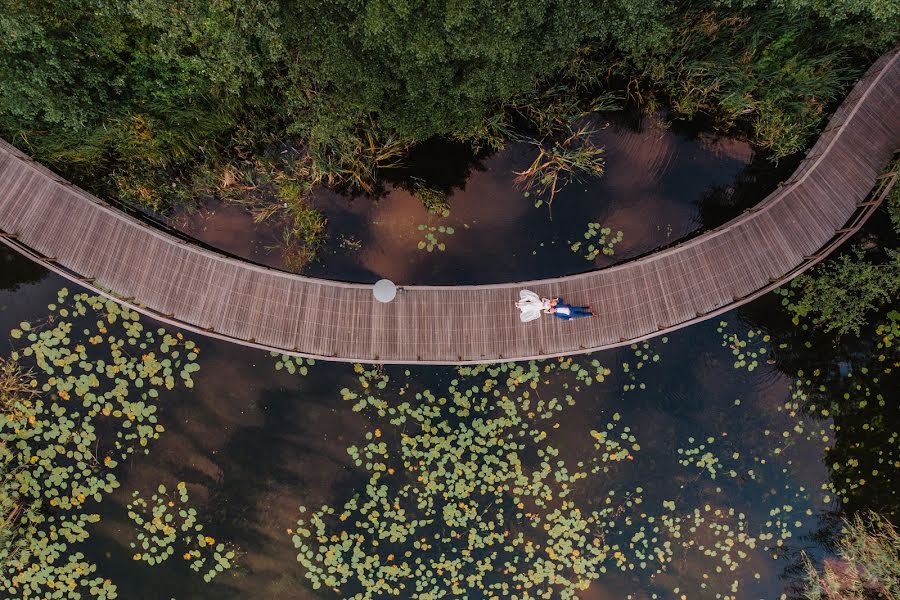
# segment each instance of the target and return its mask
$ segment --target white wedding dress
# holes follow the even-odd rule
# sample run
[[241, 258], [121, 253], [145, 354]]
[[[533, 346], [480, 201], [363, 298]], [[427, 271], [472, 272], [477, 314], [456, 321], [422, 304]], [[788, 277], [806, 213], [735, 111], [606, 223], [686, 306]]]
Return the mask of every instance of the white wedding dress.
[[522, 289], [519, 294], [520, 299], [516, 304], [520, 311], [520, 320], [523, 322], [529, 322], [540, 318], [541, 312], [544, 307], [540, 297], [532, 291]]

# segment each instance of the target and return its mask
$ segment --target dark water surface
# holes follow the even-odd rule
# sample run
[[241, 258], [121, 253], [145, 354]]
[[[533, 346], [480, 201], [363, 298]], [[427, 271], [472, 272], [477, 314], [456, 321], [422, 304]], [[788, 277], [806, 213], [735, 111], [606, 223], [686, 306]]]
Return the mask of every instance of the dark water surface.
[[[86, 508], [101, 515], [85, 540], [70, 544], [129, 600], [190, 599], [573, 598], [600, 600], [793, 598], [803, 550], [819, 555], [842, 502], [851, 510], [872, 506], [890, 515], [897, 506], [897, 376], [863, 349], [794, 327], [776, 307], [780, 300], [771, 294], [742, 309], [641, 345], [568, 359], [477, 369], [442, 367], [374, 367], [295, 361], [215, 340], [200, 339], [194, 386], [161, 391], [155, 403], [164, 433], [114, 469], [121, 487]], [[573, 183], [559, 193], [550, 212], [513, 186], [514, 172], [528, 167], [537, 151], [524, 143], [478, 158], [456, 144], [430, 142], [415, 149], [406, 168], [389, 174], [382, 195], [356, 198], [316, 189], [312, 202], [329, 218], [329, 234], [319, 258], [304, 273], [359, 282], [388, 277], [405, 284], [489, 283], [557, 276], [612, 264], [716, 227], [765, 197], [794, 165], [772, 166], [745, 143], [710, 134], [697, 125], [667, 124], [658, 116], [612, 115], [597, 123], [596, 143], [607, 147], [604, 177]], [[207, 535], [238, 550], [237, 567], [206, 583], [178, 553], [157, 566], [135, 559], [136, 527], [127, 514], [133, 491], [148, 498], [161, 483], [171, 490], [182, 480]], [[278, 227], [254, 224], [243, 208], [211, 201], [203, 209], [177, 218], [184, 231], [229, 252], [281, 268]], [[76, 287], [0, 246], [0, 332], [59, 313], [58, 289]], [[450, 215], [429, 215], [413, 193], [417, 181], [449, 193]], [[76, 321], [64, 345], [89, 345], [88, 324], [121, 338], [121, 321], [108, 323], [88, 315]], [[623, 233], [612, 254], [585, 258], [591, 224]], [[819, 396], [844, 392], [860, 409], [849, 416], [823, 410]], [[389, 539], [385, 531], [416, 520], [415, 534]], [[429, 231], [443, 247], [419, 249]], [[7, 336], [5, 356], [24, 344]], [[317, 580], [343, 572], [339, 585]]]
[[[585, 471], [586, 477], [572, 481], [567, 500], [585, 514], [613, 506], [614, 527], [598, 528], [595, 539], [611, 546], [601, 574], [577, 597], [591, 600], [631, 598], [778, 598], [792, 586], [800, 550], [817, 550], [814, 537], [838, 502], [829, 487], [826, 447], [834, 442], [830, 418], [811, 418], [791, 408], [792, 381], [775, 368], [776, 344], [735, 312], [720, 319], [706, 322], [640, 346], [571, 359], [586, 370], [574, 376], [569, 361], [546, 361], [531, 385], [528, 370], [473, 373], [448, 367], [390, 367], [380, 373], [342, 364], [317, 363], [304, 376], [275, 369], [276, 359], [267, 354], [214, 340], [196, 340], [202, 350], [195, 387], [160, 394], [160, 420], [166, 430], [149, 450], [119, 468], [121, 487], [94, 508], [102, 517], [79, 547], [119, 589], [119, 598], [155, 600], [161, 598], [364, 598], [362, 585], [352, 579], [339, 590], [313, 590], [291, 542], [302, 504], [310, 513], [327, 504], [339, 514], [353, 497], [364, 497], [371, 471], [355, 464], [347, 449], [383, 439], [398, 473], [386, 482], [392, 493], [405, 486], [429, 494], [395, 454], [404, 443], [427, 444], [428, 435], [409, 422], [393, 423], [373, 409], [354, 410], [355, 400], [342, 398], [342, 391], [377, 397], [388, 405], [439, 406], [438, 398], [453, 398], [453, 389], [479, 388], [472, 398], [491, 398], [486, 413], [450, 418], [436, 438], [461, 445], [459, 434], [505, 417], [492, 405], [502, 396], [512, 398], [516, 414], [546, 438], [521, 437], [518, 426], [507, 425], [507, 442], [521, 442], [522, 472], [533, 478], [545, 467], [558, 472], [549, 479], [557, 494], [568, 487], [557, 473]], [[124, 508], [134, 489], [150, 495], [160, 482], [172, 488], [184, 480], [208, 533], [239, 548], [239, 567], [206, 584], [176, 556], [156, 567], [132, 560], [134, 531]], [[40, 318], [65, 282], [53, 274], [43, 275], [27, 261], [0, 247], [0, 329], [7, 332], [24, 320]], [[514, 516], [511, 494], [489, 501], [472, 493], [482, 519], [509, 504], [497, 522], [540, 543], [546, 530], [532, 526], [564, 500], [557, 496], [545, 506], [525, 498], [523, 511], [540, 516]], [[623, 442], [627, 456], [595, 463], [606, 469], [593, 474], [589, 467], [605, 450], [595, 445], [597, 431]], [[736, 364], [733, 333], [750, 342], [748, 349], [767, 349], [754, 366]], [[466, 548], [464, 539], [455, 548], [445, 545], [414, 553], [427, 564]], [[750, 307], [749, 313], [771, 314], [768, 296]], [[504, 581], [502, 552], [488, 581]], [[520, 572], [548, 558], [544, 555], [518, 562]], [[339, 533], [346, 522], [330, 517], [328, 534]], [[372, 598], [414, 597], [410, 587], [398, 594], [374, 594]], [[470, 590], [450, 597], [488, 598], [493, 595]], [[449, 584], [440, 580], [432, 587], [449, 591]], [[408, 544], [390, 546], [398, 555]], [[526, 598], [511, 592], [501, 598]], [[553, 598], [567, 596], [557, 587]]]
[[[527, 143], [514, 143], [498, 153], [475, 157], [460, 144], [431, 141], [414, 150], [405, 169], [385, 174], [388, 182], [379, 196], [345, 196], [323, 188], [313, 192], [312, 204], [328, 218], [328, 236], [316, 260], [302, 271], [307, 275], [372, 283], [383, 276], [402, 284], [470, 284], [518, 281], [576, 273], [619, 262], [719, 225], [760, 200], [790, 173], [794, 163], [786, 160], [777, 166], [755, 154], [748, 143], [709, 133], [699, 124], [665, 121], [662, 115], [640, 116], [616, 112], [595, 121], [593, 142], [605, 148], [606, 164], [604, 176], [571, 182], [556, 195], [551, 212], [546, 204], [536, 208], [536, 197], [526, 197], [514, 184], [515, 172], [527, 169], [538, 153]], [[281, 233], [274, 223], [255, 224], [243, 207], [211, 201], [202, 210], [175, 218], [179, 228], [211, 245], [258, 262], [282, 268], [285, 260], [277, 249]], [[591, 223], [622, 233], [621, 241], [613, 246], [613, 255], [589, 255], [585, 236]], [[445, 217], [428, 214], [415, 194], [416, 181], [449, 194], [450, 215]], [[430, 230], [440, 246], [420, 248]], [[571, 247], [581, 241], [577, 252]]]

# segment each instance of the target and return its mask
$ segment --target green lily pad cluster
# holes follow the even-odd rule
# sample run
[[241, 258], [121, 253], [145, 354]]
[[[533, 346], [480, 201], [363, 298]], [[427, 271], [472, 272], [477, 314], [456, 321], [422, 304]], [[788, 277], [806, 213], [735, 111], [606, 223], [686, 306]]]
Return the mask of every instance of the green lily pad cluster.
[[577, 241], [570, 244], [570, 249], [575, 253], [579, 253], [584, 245], [585, 251], [584, 258], [589, 261], [593, 261], [601, 253], [607, 256], [612, 256], [614, 253], [614, 246], [623, 240], [623, 232], [619, 230], [613, 233], [611, 228], [602, 226], [600, 223], [591, 222], [583, 236], [585, 241]]
[[[292, 539], [311, 586], [339, 589], [343, 598], [548, 597], [572, 598], [607, 569], [607, 560], [622, 549], [613, 539], [624, 526], [623, 516], [641, 504], [640, 490], [611, 486], [590, 506], [574, 498], [583, 480], [619, 470], [640, 448], [632, 431], [616, 413], [601, 429], [588, 433], [584, 442], [593, 442], [594, 451], [578, 462], [563, 461], [554, 440], [560, 436], [559, 416], [573, 401], [570, 395], [546, 396], [539, 391], [549, 370], [569, 371], [587, 383], [610, 372], [598, 363], [592, 370], [573, 367], [571, 358], [549, 364], [503, 365], [460, 368], [444, 392], [413, 391], [408, 383], [397, 383], [378, 369], [357, 365], [359, 387], [341, 390], [342, 397], [378, 425], [347, 451], [352, 461], [367, 477], [365, 487], [339, 507], [324, 506], [308, 515], [305, 508]], [[377, 398], [386, 392], [403, 400], [390, 403]]]
[[[822, 498], [794, 480], [789, 468], [803, 446], [824, 444], [832, 431], [803, 412], [800, 395], [764, 415], [767, 429], [748, 436], [729, 436], [725, 430], [686, 439], [672, 450], [676, 470], [663, 490], [669, 499], [658, 499], [628, 477], [642, 470], [642, 440], [622, 413], [597, 406], [597, 422], [583, 429], [564, 428], [565, 414], [583, 389], [608, 382], [612, 372], [595, 358], [568, 358], [534, 363], [459, 367], [440, 390], [418, 389], [410, 374], [356, 364], [356, 381], [339, 392], [349, 408], [370, 418], [371, 426], [347, 451], [358, 484], [347, 498], [312, 510], [302, 507], [296, 530], [289, 530], [305, 574], [314, 589], [329, 589], [343, 598], [577, 598], [590, 584], [612, 570], [647, 578], [655, 597], [714, 597], [735, 600], [761, 579], [761, 565], [784, 556]], [[635, 377], [662, 360], [649, 342], [631, 345], [616, 376]], [[734, 497], [746, 494], [766, 503], [736, 507]], [[733, 411], [759, 411], [759, 407], [735, 401]], [[642, 388], [635, 378], [619, 394]], [[685, 563], [698, 566], [685, 574]]]
[[16, 348], [10, 358], [33, 372], [30, 384], [36, 394], [23, 398], [0, 419], [0, 453], [3, 463], [17, 466], [11, 474], [21, 511], [16, 522], [18, 534], [13, 545], [0, 550], [0, 590], [6, 598], [116, 598], [116, 586], [96, 574], [97, 568], [76, 548], [90, 537], [86, 526], [100, 519], [92, 508], [120, 485], [115, 473], [121, 462], [138, 452], [148, 452], [148, 445], [164, 431], [156, 416], [160, 392], [174, 389], [178, 385], [192, 386], [199, 349], [180, 334], [171, 335], [164, 330], [145, 327], [137, 313], [104, 298], [81, 293], [72, 295], [63, 288], [45, 320], [22, 323], [10, 333]]
[[[678, 448], [677, 453], [680, 457], [678, 461], [682, 466], [691, 466], [706, 472], [711, 479], [715, 479], [723, 467], [722, 463], [716, 455], [711, 450], [707, 449], [707, 444], [712, 445], [716, 440], [710, 436], [705, 443], [700, 443], [694, 446], [687, 448]], [[695, 444], [695, 440], [692, 436], [687, 439], [689, 444]]]
[[[345, 387], [339, 392], [343, 400], [354, 402], [353, 410], [360, 413], [364, 408], [369, 407], [375, 410], [379, 416], [383, 417], [387, 414], [388, 403], [374, 394], [374, 390], [385, 390], [390, 379], [381, 367], [373, 367], [368, 369], [363, 365], [358, 363], [354, 365], [354, 371], [358, 374], [360, 390], [355, 392]], [[398, 391], [402, 395], [407, 389], [402, 388]]]
[[136, 541], [129, 544], [136, 551], [132, 559], [152, 565], [160, 564], [173, 556], [177, 544], [182, 560], [187, 561], [192, 571], [202, 573], [204, 582], [210, 582], [219, 574], [234, 567], [236, 554], [233, 548], [203, 533], [204, 526], [198, 522], [197, 511], [189, 505], [189, 496], [185, 482], [178, 482], [174, 493], [169, 493], [165, 485], [159, 485], [156, 492], [146, 501], [137, 490], [133, 492], [133, 499], [127, 506], [129, 519], [133, 522], [137, 532]]
[[425, 250], [432, 253], [436, 248], [439, 251], [444, 251], [446, 247], [445, 241], [440, 240], [438, 236], [450, 236], [455, 234], [455, 229], [451, 226], [446, 226], [442, 225], [436, 226], [429, 226], [421, 223], [416, 229], [424, 234], [424, 238], [418, 242], [417, 247], [420, 250]]
[[291, 375], [298, 373], [302, 376], [306, 376], [311, 366], [315, 365], [315, 360], [310, 358], [305, 358], [297, 356], [288, 355], [275, 352], [269, 354], [276, 359], [275, 365], [275, 369], [279, 371], [283, 369]]
[[728, 330], [728, 322], [720, 321], [717, 331], [722, 335], [722, 347], [730, 348], [734, 357], [734, 369], [745, 369], [750, 373], [759, 366], [759, 361], [763, 360], [768, 352], [768, 345], [771, 340], [770, 336], [759, 330], [749, 329], [744, 336]]

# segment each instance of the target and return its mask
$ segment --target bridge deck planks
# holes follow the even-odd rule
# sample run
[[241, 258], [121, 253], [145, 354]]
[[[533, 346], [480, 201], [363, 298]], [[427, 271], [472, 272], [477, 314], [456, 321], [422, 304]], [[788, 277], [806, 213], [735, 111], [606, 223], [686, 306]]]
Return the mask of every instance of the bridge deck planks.
[[[0, 231], [17, 236], [7, 242], [20, 250], [50, 258], [41, 262], [94, 289], [107, 290], [144, 312], [166, 322], [249, 345], [327, 359], [378, 362], [432, 363], [487, 362], [554, 356], [610, 347], [670, 330], [735, 306], [770, 286], [771, 282], [810, 264], [812, 256], [831, 242], [854, 215], [892, 152], [900, 145], [900, 49], [882, 56], [856, 85], [826, 126], [824, 132], [789, 179], [753, 209], [717, 229], [643, 258], [589, 273], [541, 281], [483, 286], [412, 286], [400, 291], [394, 303], [375, 303], [370, 286], [320, 280], [283, 273], [216, 254], [167, 235], [112, 208], [60, 178], [0, 140]], [[523, 286], [543, 295], [562, 295], [569, 302], [594, 305], [598, 318], [563, 322], [548, 318], [522, 325], [512, 304]]]

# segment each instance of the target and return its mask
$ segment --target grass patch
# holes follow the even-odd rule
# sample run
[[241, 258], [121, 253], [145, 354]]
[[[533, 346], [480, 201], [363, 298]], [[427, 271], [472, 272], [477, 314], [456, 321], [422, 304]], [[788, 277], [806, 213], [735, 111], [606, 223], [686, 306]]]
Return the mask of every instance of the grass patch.
[[286, 214], [288, 221], [283, 231], [282, 248], [284, 254], [285, 268], [290, 271], [297, 272], [301, 270], [316, 257], [325, 236], [327, 221], [322, 213], [308, 205], [305, 200], [299, 199], [287, 205]]
[[894, 600], [900, 598], [900, 535], [897, 530], [888, 520], [873, 512], [868, 512], [864, 518], [858, 514], [849, 520], [845, 518], [837, 548], [838, 559], [825, 561], [821, 572], [817, 570], [808, 557], [805, 557], [806, 571], [804, 598], [808, 600], [863, 600], [867, 599]]

